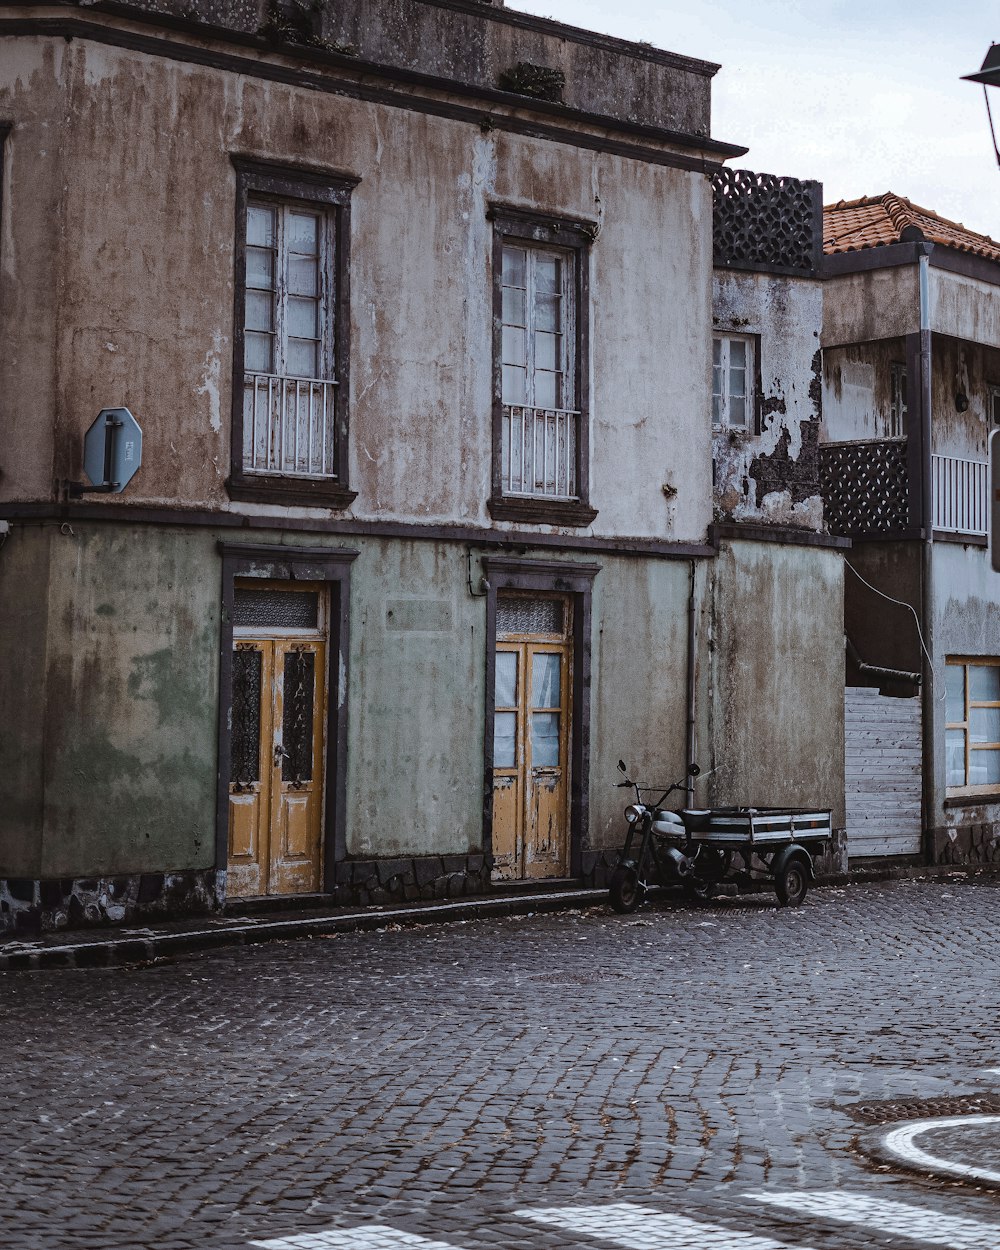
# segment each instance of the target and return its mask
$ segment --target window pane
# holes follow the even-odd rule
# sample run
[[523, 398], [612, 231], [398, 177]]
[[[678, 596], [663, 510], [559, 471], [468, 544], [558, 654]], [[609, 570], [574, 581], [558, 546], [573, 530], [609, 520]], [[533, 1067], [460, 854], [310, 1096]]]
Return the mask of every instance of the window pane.
[[561, 659], [560, 654], [535, 653], [532, 659], [532, 706], [536, 708], [560, 707], [561, 671]]
[[539, 292], [555, 293], [561, 291], [561, 280], [560, 276], [561, 264], [560, 260], [539, 255], [536, 261], [536, 287]]
[[273, 248], [275, 239], [275, 209], [258, 205], [249, 205], [247, 215], [247, 243], [251, 246]]
[[721, 394], [715, 393], [712, 399], [712, 420], [714, 425], [721, 425], [723, 422]]
[[734, 369], [744, 369], [746, 365], [746, 343], [740, 340], [732, 339], [729, 342], [730, 367]]
[[517, 705], [517, 678], [518, 656], [516, 652], [505, 652], [497, 651], [496, 656], [495, 681], [495, 704], [499, 707], [508, 707]]
[[526, 254], [523, 248], [504, 247], [502, 255], [502, 280], [504, 286], [526, 287]]
[[304, 378], [314, 378], [318, 376], [317, 363], [317, 343], [299, 339], [289, 339], [286, 352], [286, 371], [289, 376]]
[[561, 599], [534, 599], [521, 596], [504, 596], [498, 598], [496, 616], [497, 634], [561, 634], [564, 630], [564, 605]]
[[503, 365], [502, 401], [507, 404], [516, 405], [524, 405], [527, 401], [527, 372], [525, 368], [507, 365]]
[[713, 366], [712, 377], [712, 386], [713, 396], [721, 400], [724, 389], [724, 372], [721, 366]]
[[946, 786], [951, 787], [959, 787], [966, 785], [965, 774], [965, 733], [961, 730], [948, 730], [946, 734]]
[[744, 428], [746, 425], [746, 401], [743, 397], [731, 396], [729, 407], [729, 424], [735, 427]]
[[729, 377], [730, 395], [742, 398], [746, 396], [746, 372], [741, 368], [730, 368]]
[[970, 771], [969, 784], [975, 786], [1000, 784], [1000, 750], [984, 750], [980, 749], [970, 751]]
[[713, 338], [713, 365], [717, 366], [721, 366], [722, 362], [722, 341], [718, 338]]
[[272, 330], [273, 298], [269, 293], [248, 291], [246, 295], [246, 329], [251, 330], [268, 332]]
[[524, 366], [526, 362], [526, 335], [523, 329], [505, 326], [502, 331], [502, 346], [503, 354], [502, 359], [504, 364]]
[[525, 291], [510, 287], [504, 287], [502, 294], [503, 305], [502, 316], [503, 323], [506, 325], [525, 326], [525, 304], [526, 298]]
[[559, 408], [559, 375], [551, 372], [535, 371], [534, 376], [534, 406], [541, 408]]
[[556, 295], [541, 294], [536, 297], [535, 304], [535, 329], [543, 331], [559, 331], [561, 327], [561, 298]]
[[319, 294], [318, 285], [318, 264], [316, 258], [292, 256], [289, 260], [288, 271], [288, 289], [291, 294], [296, 295], [315, 297]]
[[976, 702], [985, 701], [993, 701], [1000, 702], [1000, 666], [969, 665], [969, 693], [970, 701]]
[[946, 669], [946, 719], [948, 723], [960, 723], [965, 721], [965, 685], [964, 680], [965, 670], [963, 665], [947, 664]]
[[512, 712], [496, 712], [494, 720], [494, 758], [493, 763], [495, 768], [515, 768], [516, 756], [516, 714]]
[[979, 708], [973, 707], [970, 711], [970, 722], [969, 726], [970, 740], [973, 744], [978, 743], [1000, 743], [1000, 708]]
[[534, 713], [531, 718], [531, 735], [532, 767], [554, 767], [559, 765], [559, 734], [560, 720], [559, 713]]
[[286, 318], [287, 332], [290, 336], [298, 338], [314, 338], [318, 336], [318, 301], [298, 296], [290, 296], [287, 301], [286, 310]]
[[271, 290], [273, 286], [273, 263], [274, 255], [272, 251], [260, 248], [248, 247], [246, 257], [247, 264], [246, 277], [246, 284], [248, 288]]
[[535, 363], [537, 368], [552, 370], [558, 370], [561, 363], [560, 358], [561, 334], [537, 333], [534, 340], [535, 350]]
[[290, 251], [315, 255], [318, 251], [319, 231], [319, 218], [312, 214], [305, 214], [293, 211], [288, 214], [287, 225], [287, 243]]
[[272, 363], [272, 336], [266, 334], [247, 332], [245, 336], [245, 369], [251, 372], [268, 373], [273, 372]]

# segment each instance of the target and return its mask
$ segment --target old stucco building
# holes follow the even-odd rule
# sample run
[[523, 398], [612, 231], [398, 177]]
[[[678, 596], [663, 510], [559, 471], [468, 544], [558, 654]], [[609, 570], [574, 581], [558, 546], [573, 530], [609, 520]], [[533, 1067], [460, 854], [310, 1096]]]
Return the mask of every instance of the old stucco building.
[[[796, 396], [782, 422], [760, 409], [761, 455], [793, 465], [789, 499], [770, 486], [760, 504], [713, 503], [713, 221], [712, 175], [741, 150], [709, 136], [711, 65], [468, 0], [322, 6], [163, 3], [6, 8], [0, 23], [2, 467], [0, 514], [10, 525], [0, 557], [0, 903], [6, 928], [215, 907], [235, 896], [321, 895], [358, 903], [483, 891], [496, 879], [601, 878], [621, 833], [614, 764], [623, 755], [650, 779], [679, 777], [692, 753], [714, 766], [698, 796], [712, 801], [827, 804], [843, 826], [842, 725], [835, 712], [842, 669], [840, 549], [828, 541], [797, 462], [810, 449], [809, 350], [796, 346]], [[81, 493], [83, 436], [103, 408], [132, 411], [144, 434], [141, 468], [122, 494]], [[715, 304], [732, 323], [742, 298], [735, 273], [717, 281]], [[810, 622], [807, 647], [789, 622], [789, 595]], [[796, 306], [813, 300], [809, 273], [791, 293]], [[726, 327], [766, 342], [779, 309], [764, 328]]]

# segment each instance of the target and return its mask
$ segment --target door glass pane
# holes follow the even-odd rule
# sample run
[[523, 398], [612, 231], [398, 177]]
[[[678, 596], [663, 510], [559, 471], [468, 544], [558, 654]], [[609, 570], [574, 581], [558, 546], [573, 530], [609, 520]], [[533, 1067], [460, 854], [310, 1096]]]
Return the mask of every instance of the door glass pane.
[[561, 656], [557, 654], [535, 653], [532, 658], [532, 706], [538, 708], [558, 708], [560, 703]]
[[254, 246], [273, 248], [275, 240], [275, 218], [273, 209], [259, 205], [249, 205], [247, 212], [247, 245]]
[[562, 634], [564, 629], [563, 601], [556, 598], [535, 599], [518, 596], [501, 596], [497, 603], [496, 626], [497, 634]]
[[515, 652], [496, 652], [495, 703], [497, 707], [506, 707], [517, 706], [517, 675], [518, 657]]
[[965, 733], [961, 730], [948, 730], [946, 734], [946, 755], [947, 759], [946, 776], [946, 786], [951, 787], [965, 786], [966, 782], [965, 775]]
[[969, 665], [969, 696], [971, 701], [995, 701], [1000, 702], [1000, 666], [992, 665]]
[[282, 732], [283, 736], [282, 781], [296, 783], [311, 780], [313, 760], [313, 715], [315, 664], [315, 653], [304, 650], [295, 650], [286, 654], [284, 663], [283, 718]]
[[502, 360], [505, 365], [524, 366], [526, 362], [526, 350], [525, 333], [523, 329], [504, 326], [502, 333]]
[[502, 402], [506, 404], [521, 406], [527, 403], [527, 368], [508, 365], [502, 365]]
[[532, 713], [531, 722], [531, 734], [532, 768], [559, 766], [559, 731], [560, 717], [557, 712]]
[[970, 755], [970, 771], [969, 784], [975, 786], [1000, 784], [1000, 750], [992, 750], [971, 750]]
[[522, 249], [504, 246], [502, 256], [502, 281], [504, 285], [523, 288], [526, 284], [526, 252]]
[[974, 708], [970, 709], [970, 740], [973, 744], [980, 743], [1000, 743], [1000, 708]]
[[516, 732], [516, 712], [496, 712], [495, 716], [494, 729], [494, 768], [513, 768], [515, 764]]
[[260, 780], [260, 740], [262, 653], [257, 648], [240, 647], [233, 654], [233, 687], [230, 782], [244, 786]]
[[237, 587], [234, 596], [233, 622], [235, 626], [317, 629], [318, 624], [319, 596], [316, 591], [288, 591]]
[[949, 663], [946, 667], [946, 720], [950, 723], [958, 723], [965, 721], [965, 709], [964, 666]]

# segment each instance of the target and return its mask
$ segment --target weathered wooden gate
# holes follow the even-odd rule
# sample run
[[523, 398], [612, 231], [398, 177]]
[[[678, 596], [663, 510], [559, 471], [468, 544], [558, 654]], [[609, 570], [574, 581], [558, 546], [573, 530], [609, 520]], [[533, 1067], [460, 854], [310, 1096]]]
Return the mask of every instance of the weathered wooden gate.
[[921, 847], [921, 780], [922, 758], [921, 699], [882, 697], [874, 687], [847, 687], [845, 691], [845, 770], [847, 845], [849, 858], [919, 854]]

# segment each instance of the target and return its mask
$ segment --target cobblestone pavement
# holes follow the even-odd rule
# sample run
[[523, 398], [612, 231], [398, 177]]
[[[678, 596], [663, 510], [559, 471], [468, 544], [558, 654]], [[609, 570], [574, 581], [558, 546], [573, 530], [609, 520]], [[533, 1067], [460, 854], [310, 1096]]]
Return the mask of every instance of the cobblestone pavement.
[[[995, 959], [1000, 890], [988, 884], [950, 881], [859, 886], [814, 892], [801, 910], [779, 910], [764, 896], [692, 908], [667, 900], [627, 918], [604, 909], [426, 927], [221, 951], [138, 968], [5, 974], [0, 981], [0, 1031], [6, 1122], [0, 1191], [0, 1243], [18, 1250], [245, 1250], [256, 1243], [272, 1250], [609, 1250], [865, 1250], [869, 1247], [1000, 1248], [1000, 1193], [906, 1172], [867, 1156], [861, 1144], [880, 1122], [1000, 1110], [1000, 1026]], [[981, 1143], [993, 1163], [996, 1137]]]

